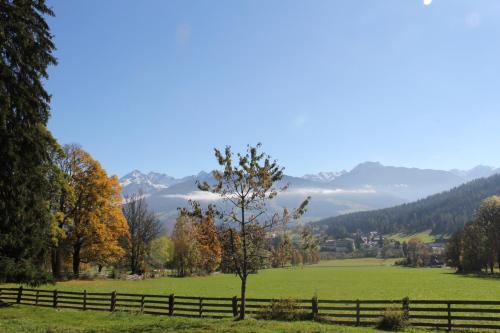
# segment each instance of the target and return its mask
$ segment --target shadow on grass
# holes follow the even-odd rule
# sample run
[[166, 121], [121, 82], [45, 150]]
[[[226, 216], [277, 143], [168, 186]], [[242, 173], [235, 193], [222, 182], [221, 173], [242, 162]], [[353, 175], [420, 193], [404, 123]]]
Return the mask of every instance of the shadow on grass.
[[478, 272], [474, 273], [468, 272], [470, 273], [462, 272], [444, 272], [441, 274], [449, 274], [460, 277], [467, 278], [485, 279], [490, 280], [500, 280], [500, 273], [495, 272], [495, 273], [491, 274], [493, 273]]

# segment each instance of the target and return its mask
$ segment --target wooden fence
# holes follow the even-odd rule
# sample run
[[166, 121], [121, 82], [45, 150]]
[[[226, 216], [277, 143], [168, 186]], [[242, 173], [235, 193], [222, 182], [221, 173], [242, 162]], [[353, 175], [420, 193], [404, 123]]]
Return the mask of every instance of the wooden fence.
[[[411, 300], [407, 298], [400, 300], [326, 300], [314, 298], [295, 300], [296, 308], [337, 324], [361, 326], [374, 326], [383, 311], [389, 308], [401, 309], [408, 317], [412, 326], [435, 328], [444, 328], [448, 330], [470, 328], [489, 329], [500, 330], [500, 301], [442, 300]], [[76, 292], [53, 290], [29, 289], [17, 288], [0, 288], [0, 300], [5, 302], [47, 307], [86, 310], [109, 311], [130, 311], [156, 315], [195, 317], [230, 318], [238, 316], [239, 306], [239, 299], [235, 297], [224, 298], [214, 297], [192, 297], [188, 296], [121, 293], [113, 292], [109, 293], [97, 292]], [[247, 298], [246, 313], [251, 315], [259, 313], [275, 299], [267, 299]]]

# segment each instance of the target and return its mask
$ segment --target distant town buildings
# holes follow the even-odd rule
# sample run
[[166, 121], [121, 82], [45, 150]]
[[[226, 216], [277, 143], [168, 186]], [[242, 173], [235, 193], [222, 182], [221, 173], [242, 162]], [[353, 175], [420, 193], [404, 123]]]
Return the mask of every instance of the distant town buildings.
[[344, 252], [342, 253], [351, 252], [357, 249], [356, 248], [356, 247], [354, 239], [350, 238], [346, 238], [342, 239], [328, 239], [323, 242], [320, 244], [322, 252], [323, 251], [327, 251]]

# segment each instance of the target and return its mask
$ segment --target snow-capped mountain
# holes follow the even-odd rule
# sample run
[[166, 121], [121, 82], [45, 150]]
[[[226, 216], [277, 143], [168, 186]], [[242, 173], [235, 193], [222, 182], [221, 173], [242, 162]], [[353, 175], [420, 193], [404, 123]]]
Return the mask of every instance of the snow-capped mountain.
[[152, 172], [145, 174], [138, 170], [135, 170], [120, 178], [120, 184], [122, 187], [122, 195], [126, 195], [142, 191], [145, 195], [149, 195], [163, 189], [167, 188], [173, 184], [177, 184], [180, 180], [162, 173]]

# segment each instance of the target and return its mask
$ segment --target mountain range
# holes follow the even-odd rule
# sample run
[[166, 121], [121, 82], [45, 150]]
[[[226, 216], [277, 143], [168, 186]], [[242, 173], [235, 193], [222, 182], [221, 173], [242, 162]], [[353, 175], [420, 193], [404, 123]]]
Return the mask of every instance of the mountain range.
[[[365, 162], [358, 165], [349, 171], [331, 172], [321, 172], [317, 174], [298, 177], [286, 175], [281, 182], [290, 184], [289, 190], [280, 195], [271, 205], [276, 209], [283, 207], [293, 208], [301, 203], [304, 198], [310, 195], [312, 199], [308, 211], [304, 217], [305, 221], [314, 221], [349, 213], [390, 207], [424, 198], [424, 197], [447, 190], [478, 178], [487, 177], [500, 172], [500, 169], [487, 166], [478, 166], [469, 170], [438, 170], [385, 166], [378, 162]], [[185, 206], [189, 199], [199, 200], [204, 204], [216, 201], [217, 197], [209, 193], [199, 191], [196, 185], [197, 180], [210, 182], [214, 181], [211, 174], [203, 171], [196, 175], [192, 175], [181, 178], [175, 178], [163, 173], [154, 172], [144, 173], [138, 170], [134, 170], [120, 178], [123, 197], [140, 191], [144, 194], [149, 205], [158, 215], [168, 228], [171, 228], [177, 215], [177, 208]]]
[[377, 231], [386, 234], [394, 233], [413, 234], [429, 230], [432, 234], [445, 237], [463, 228], [465, 224], [473, 220], [481, 201], [490, 196], [500, 194], [500, 174], [496, 174], [486, 178], [476, 179], [447, 191], [432, 195], [417, 201], [389, 208], [346, 214], [321, 220], [313, 224], [320, 226], [329, 234], [336, 237], [340, 237], [360, 231], [364, 232]]

